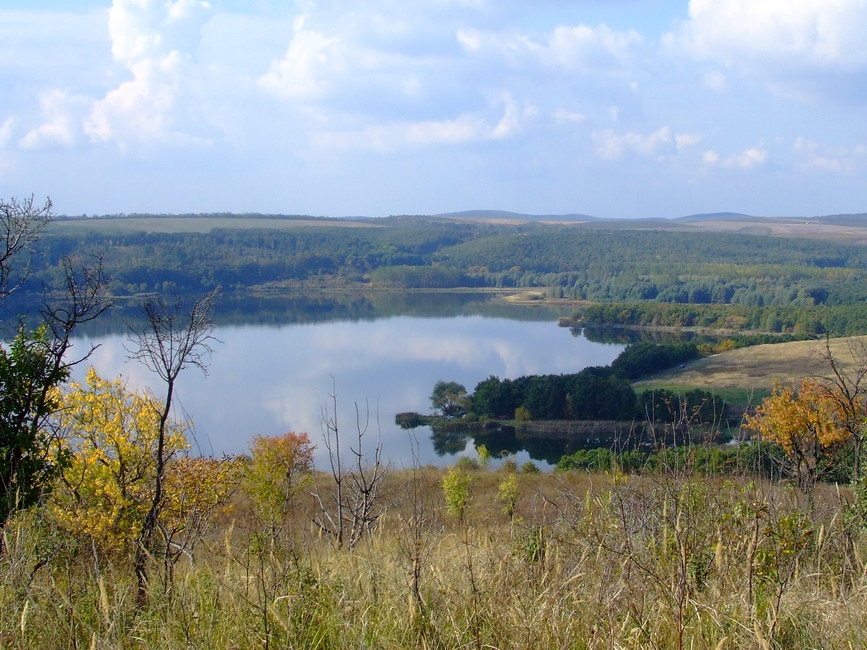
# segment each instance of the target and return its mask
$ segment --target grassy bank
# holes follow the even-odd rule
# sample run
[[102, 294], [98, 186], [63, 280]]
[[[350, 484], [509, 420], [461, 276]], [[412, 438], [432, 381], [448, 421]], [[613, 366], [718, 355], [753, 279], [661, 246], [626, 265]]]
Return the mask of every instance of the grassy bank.
[[[146, 607], [135, 606], [135, 583], [126, 555], [103, 553], [84, 537], [60, 533], [38, 510], [26, 513], [5, 530], [6, 552], [0, 560], [0, 646], [10, 648], [254, 648], [267, 647], [328, 648], [486, 648], [817, 648], [864, 647], [867, 642], [867, 548], [862, 514], [849, 506], [848, 492], [822, 485], [811, 504], [789, 485], [747, 479], [728, 480], [674, 470], [649, 476], [598, 475], [575, 472], [533, 475], [483, 471], [469, 473], [471, 498], [461, 518], [444, 508], [441, 470], [393, 472], [383, 493], [385, 509], [376, 526], [353, 550], [339, 549], [310, 523], [317, 507], [309, 497], [301, 495], [283, 526], [268, 528], [257, 521], [243, 494], [191, 554], [174, 565], [171, 573], [155, 560]], [[504, 514], [503, 483], [515, 477], [514, 517]]]
[[[733, 396], [748, 397], [752, 395], [766, 396], [775, 384], [787, 384], [805, 377], [821, 376], [828, 373], [828, 363], [822, 356], [827, 353], [825, 340], [810, 340], [760, 345], [733, 350], [694, 360], [684, 364], [684, 368], [674, 368], [635, 383], [636, 389], [649, 388], [669, 388], [675, 386], [706, 389], [725, 396], [725, 391], [733, 391]], [[867, 337], [833, 338], [828, 343], [832, 355], [846, 367], [852, 366], [853, 360], [851, 344], [867, 341]]]

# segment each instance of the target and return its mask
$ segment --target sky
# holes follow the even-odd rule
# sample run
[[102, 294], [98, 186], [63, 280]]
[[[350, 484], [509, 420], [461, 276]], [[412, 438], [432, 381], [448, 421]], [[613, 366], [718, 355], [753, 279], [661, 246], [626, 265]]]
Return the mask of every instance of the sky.
[[495, 209], [534, 214], [580, 213], [613, 218], [669, 217], [724, 210], [771, 217], [867, 212], [867, 0], [216, 0], [0, 0], [0, 199], [50, 196], [57, 214], [252, 212], [338, 216], [442, 213], [470, 209]]

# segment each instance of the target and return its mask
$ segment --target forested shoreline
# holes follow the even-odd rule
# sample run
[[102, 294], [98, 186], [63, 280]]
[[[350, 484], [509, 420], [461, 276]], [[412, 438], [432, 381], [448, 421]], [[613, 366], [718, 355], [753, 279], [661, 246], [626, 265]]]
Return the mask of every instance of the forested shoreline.
[[[550, 296], [607, 303], [651, 303], [688, 305], [731, 305], [743, 309], [842, 307], [867, 301], [867, 246], [827, 241], [712, 232], [681, 232], [542, 224], [503, 225], [421, 217], [395, 217], [373, 220], [368, 227], [338, 227], [308, 220], [296, 228], [224, 228], [216, 217], [209, 232], [133, 232], [111, 229], [112, 223], [124, 223], [120, 217], [91, 223], [79, 230], [66, 227], [47, 230], [40, 243], [41, 254], [33, 258], [29, 290], [57, 286], [62, 276], [59, 269], [62, 259], [70, 254], [101, 257], [115, 295], [171, 291], [200, 291], [219, 283], [224, 289], [293, 288], [304, 286], [374, 286], [396, 289], [421, 289], [467, 287], [544, 288]], [[787, 319], [770, 311], [760, 329], [773, 329], [772, 318]]]

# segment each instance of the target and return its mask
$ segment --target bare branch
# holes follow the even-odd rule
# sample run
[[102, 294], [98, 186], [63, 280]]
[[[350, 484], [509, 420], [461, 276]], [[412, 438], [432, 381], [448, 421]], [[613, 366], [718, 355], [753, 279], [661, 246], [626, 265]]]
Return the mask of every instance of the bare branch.
[[14, 198], [7, 201], [0, 201], [0, 297], [6, 297], [16, 289], [26, 278], [29, 272], [30, 255], [34, 252], [33, 246], [40, 234], [52, 219], [52, 201], [47, 198], [41, 206], [36, 204], [32, 195], [28, 198], [20, 201]]
[[154, 490], [149, 511], [144, 521], [139, 535], [134, 564], [138, 583], [137, 602], [141, 607], [147, 601], [147, 558], [151, 555], [153, 534], [157, 528], [164, 503], [163, 487], [168, 456], [165, 451], [166, 426], [171, 412], [175, 383], [181, 371], [190, 366], [197, 367], [207, 374], [207, 361], [212, 353], [211, 342], [218, 340], [211, 335], [212, 328], [211, 309], [220, 289], [218, 287], [196, 300], [188, 314], [182, 314], [180, 299], [169, 305], [161, 299], [149, 300], [143, 305], [147, 323], [141, 328], [130, 326], [130, 345], [127, 349], [130, 358], [141, 362], [165, 382], [166, 392], [162, 406], [158, 409], [159, 425], [155, 467]]

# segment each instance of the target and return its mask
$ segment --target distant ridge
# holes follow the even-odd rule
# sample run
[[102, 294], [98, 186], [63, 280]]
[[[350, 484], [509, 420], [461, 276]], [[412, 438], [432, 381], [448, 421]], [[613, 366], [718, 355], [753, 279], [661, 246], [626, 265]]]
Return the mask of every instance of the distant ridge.
[[729, 221], [738, 220], [752, 220], [757, 218], [757, 217], [740, 213], [728, 212], [718, 212], [716, 213], [704, 213], [685, 216], [673, 219], [676, 221], [687, 222]]
[[830, 215], [813, 217], [812, 220], [832, 225], [867, 227], [867, 214], [863, 213], [859, 213], [857, 214], [846, 214]]
[[472, 220], [476, 220], [480, 219], [487, 220], [532, 221], [586, 222], [587, 221], [602, 221], [605, 219], [588, 215], [580, 214], [534, 215], [525, 214], [496, 210], [470, 210], [458, 212], [432, 215], [441, 218]]

